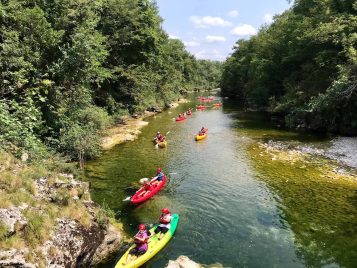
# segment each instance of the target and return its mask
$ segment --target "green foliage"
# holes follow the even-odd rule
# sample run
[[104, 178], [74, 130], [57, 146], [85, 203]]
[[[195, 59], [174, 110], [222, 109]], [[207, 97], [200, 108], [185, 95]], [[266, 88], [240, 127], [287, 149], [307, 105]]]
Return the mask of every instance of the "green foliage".
[[5, 240], [6, 237], [8, 233], [8, 229], [6, 224], [1, 220], [0, 221], [0, 241]]
[[104, 201], [103, 203], [96, 213], [96, 220], [100, 227], [105, 228], [109, 222], [109, 219], [115, 219], [115, 212], [109, 208], [109, 207]]
[[69, 191], [65, 188], [61, 188], [53, 194], [51, 198], [52, 200], [52, 201], [61, 206], [68, 206], [70, 198], [70, 196]]
[[79, 160], [82, 166], [86, 158], [95, 157], [99, 152], [100, 135], [119, 116], [130, 113], [142, 112], [147, 109], [158, 106], [162, 107], [175, 100], [188, 90], [217, 88], [220, 73], [221, 63], [207, 61], [199, 61], [186, 51], [182, 42], [178, 40], [171, 40], [161, 27], [162, 20], [155, 1], [143, 0], [76, 0], [34, 1], [11, 0], [0, 3], [1, 38], [0, 44], [0, 146], [15, 153], [19, 156], [24, 152], [30, 152], [30, 159], [45, 158], [48, 150], [44, 144], [73, 160]]
[[[239, 40], [236, 44], [235, 51], [225, 64], [221, 82], [222, 94], [243, 99], [250, 107], [266, 107], [271, 106], [273, 112], [286, 115], [287, 124], [292, 127], [301, 127], [324, 131], [330, 131], [346, 133], [357, 133], [355, 107], [357, 97], [355, 91], [356, 86], [355, 82], [357, 59], [357, 37], [356, 33], [357, 23], [357, 7], [354, 1], [313, 1], [297, 0], [291, 9], [276, 17], [273, 23], [262, 28], [257, 35], [248, 40]], [[346, 94], [336, 92], [349, 92], [345, 98]]]

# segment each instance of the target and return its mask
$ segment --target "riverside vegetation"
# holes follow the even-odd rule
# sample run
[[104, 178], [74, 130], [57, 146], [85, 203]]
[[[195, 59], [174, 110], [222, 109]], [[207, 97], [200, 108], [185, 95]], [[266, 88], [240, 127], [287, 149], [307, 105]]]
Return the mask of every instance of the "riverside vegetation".
[[[110, 226], [117, 225], [112, 210], [99, 207], [90, 201], [88, 186], [75, 180], [68, 174], [74, 174], [76, 178], [81, 178], [81, 172], [73, 162], [79, 162], [82, 168], [86, 159], [98, 156], [101, 150], [101, 138], [106, 130], [118, 122], [122, 116], [143, 112], [148, 109], [163, 108], [192, 90], [202, 90], [217, 87], [221, 72], [221, 63], [205, 60], [198, 60], [186, 51], [182, 41], [170, 38], [161, 27], [162, 20], [155, 2], [147, 0], [56, 0], [46, 1], [24, 0], [0, 1], [0, 76], [0, 208], [2, 215], [0, 222], [0, 244], [1, 260], [6, 261], [13, 258], [13, 264], [36, 263], [40, 266], [47, 266], [56, 259], [58, 264], [89, 265], [100, 243], [109, 232]], [[81, 243], [67, 252], [65, 242], [61, 245], [55, 243], [67, 227], [71, 229], [66, 233], [82, 237]], [[89, 241], [86, 233], [95, 233], [96, 240]], [[8, 221], [12, 212], [17, 215], [16, 222]]]
[[353, 135], [357, 134], [357, 32], [357, 3], [353, 0], [330, 0], [322, 1], [296, 0], [290, 9], [279, 15], [275, 16], [273, 24], [262, 27], [257, 35], [247, 40], [239, 40], [236, 44], [233, 55], [228, 58], [225, 64], [221, 84], [223, 95], [239, 98], [252, 108], [270, 108], [273, 115], [284, 116], [287, 127], [310, 129], [315, 131], [330, 132]]

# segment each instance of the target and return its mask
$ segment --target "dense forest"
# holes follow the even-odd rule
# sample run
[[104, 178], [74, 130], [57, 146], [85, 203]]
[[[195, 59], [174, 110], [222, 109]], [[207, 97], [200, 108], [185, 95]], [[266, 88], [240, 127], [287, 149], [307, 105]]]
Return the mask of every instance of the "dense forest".
[[227, 60], [224, 67], [221, 85], [223, 95], [241, 99], [249, 107], [260, 109], [268, 109], [275, 115], [284, 116], [287, 127], [300, 128], [326, 132], [333, 132], [357, 135], [357, 2], [353, 0], [296, 0], [290, 9], [280, 15], [276, 16], [273, 23], [262, 27], [257, 35], [252, 37], [248, 40], [240, 40], [236, 43], [233, 54]]
[[175, 39], [170, 39], [161, 26], [162, 22], [156, 3], [148, 0], [0, 0], [0, 19], [1, 23], [0, 44], [0, 147], [17, 155], [27, 153], [31, 159], [44, 158], [55, 152], [73, 159], [96, 156], [99, 151], [99, 141], [101, 133], [123, 115], [141, 112], [151, 107], [162, 107], [177, 99], [187, 91], [217, 87], [220, 77], [221, 63], [204, 60], [196, 60], [194, 56], [187, 52], [182, 42]]

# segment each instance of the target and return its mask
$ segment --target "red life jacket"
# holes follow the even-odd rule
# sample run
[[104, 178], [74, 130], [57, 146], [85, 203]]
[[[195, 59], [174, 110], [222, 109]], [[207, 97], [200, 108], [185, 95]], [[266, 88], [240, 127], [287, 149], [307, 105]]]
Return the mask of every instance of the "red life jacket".
[[168, 220], [164, 219], [168, 216], [170, 216], [170, 214], [161, 214], [160, 219], [159, 218], [160, 223], [165, 224], [171, 223], [170, 222], [170, 220]]

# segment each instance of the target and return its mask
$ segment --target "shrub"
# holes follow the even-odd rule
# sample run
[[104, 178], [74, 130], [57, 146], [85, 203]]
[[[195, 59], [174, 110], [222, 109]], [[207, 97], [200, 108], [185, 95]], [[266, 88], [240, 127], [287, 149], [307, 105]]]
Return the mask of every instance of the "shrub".
[[53, 194], [51, 198], [53, 202], [54, 202], [59, 205], [64, 206], [68, 206], [70, 198], [70, 194], [68, 190], [65, 188], [60, 188]]

